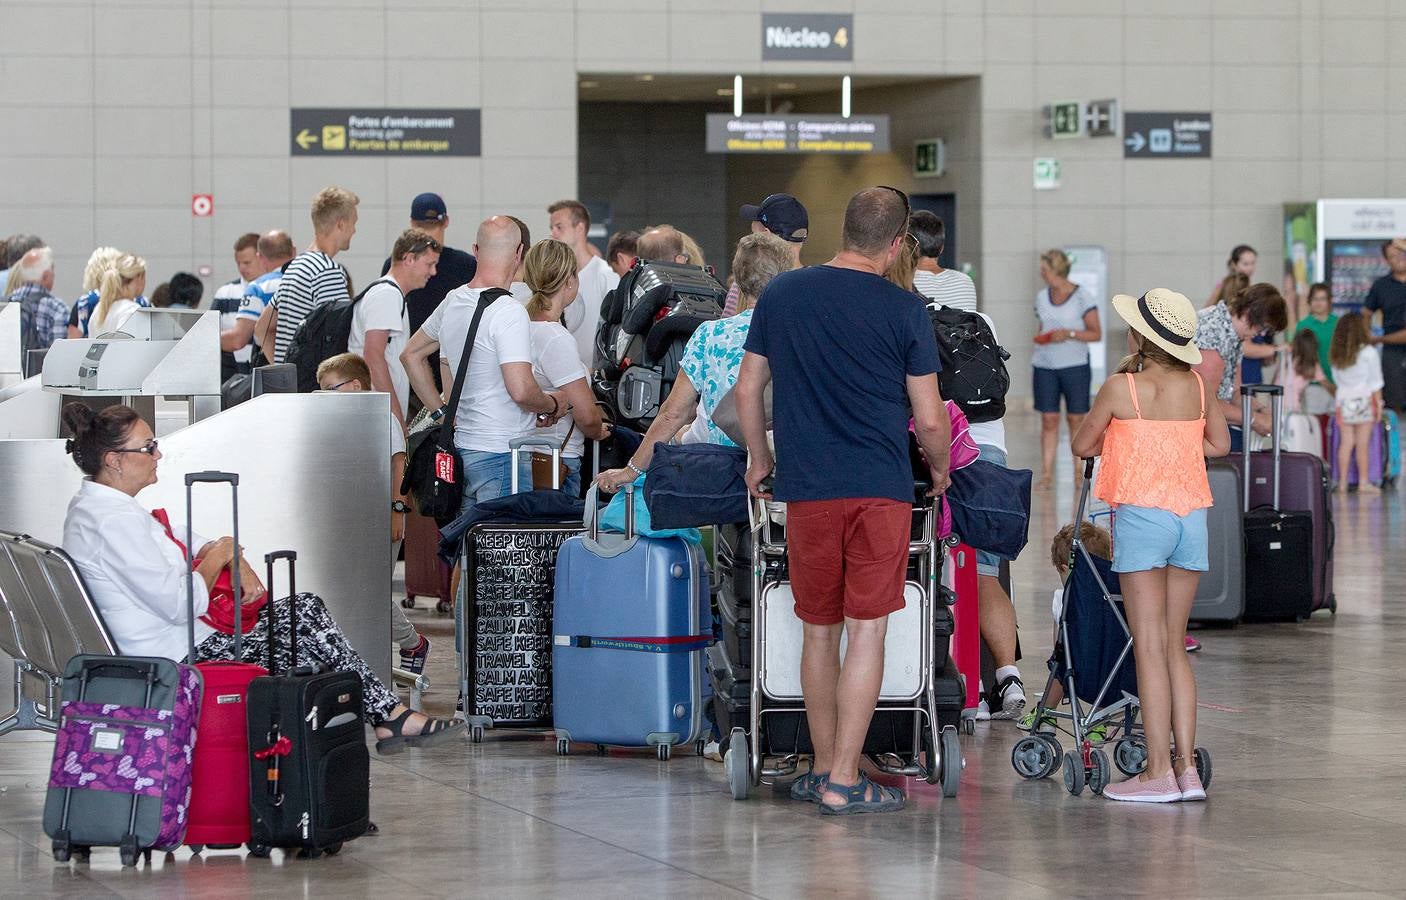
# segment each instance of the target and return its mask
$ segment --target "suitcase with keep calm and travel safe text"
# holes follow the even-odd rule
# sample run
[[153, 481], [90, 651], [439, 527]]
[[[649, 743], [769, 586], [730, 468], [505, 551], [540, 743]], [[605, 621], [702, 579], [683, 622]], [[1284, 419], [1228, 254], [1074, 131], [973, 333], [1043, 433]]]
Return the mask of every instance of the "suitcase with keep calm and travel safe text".
[[668, 760], [673, 746], [700, 743], [706, 732], [704, 650], [713, 642], [708, 575], [701, 547], [680, 537], [650, 537], [634, 534], [634, 486], [627, 486], [625, 535], [599, 532], [595, 490], [589, 491], [585, 509], [590, 520], [586, 534], [570, 538], [561, 547], [557, 561], [553, 618], [552, 676], [554, 724], [558, 754], [568, 753], [571, 741], [635, 747], [654, 747], [659, 758]]
[[[321, 672], [297, 667], [295, 638], [289, 672], [256, 678], [249, 687], [248, 736], [251, 759], [250, 799], [253, 852], [261, 856], [274, 847], [294, 849], [309, 857], [339, 852], [344, 842], [365, 834], [369, 825], [369, 753], [366, 746], [362, 682], [353, 672]], [[266, 554], [269, 590], [272, 596], [274, 560], [288, 560], [291, 621], [284, 626], [291, 632], [296, 628], [296, 591], [292, 569], [297, 555], [289, 550]], [[268, 604], [270, 672], [277, 672], [274, 656], [274, 635], [279, 624], [273, 621], [275, 603]]]
[[[1244, 480], [1243, 491], [1245, 566], [1245, 620], [1302, 620], [1318, 609], [1335, 607], [1332, 590], [1333, 523], [1327, 479], [1322, 459], [1310, 454], [1281, 452], [1277, 427], [1272, 437], [1272, 451], [1251, 452], [1247, 446], [1237, 462]], [[1245, 421], [1249, 421], [1252, 398], [1257, 393], [1272, 395], [1272, 422], [1279, 423], [1282, 388], [1270, 385], [1249, 385], [1242, 387]]]

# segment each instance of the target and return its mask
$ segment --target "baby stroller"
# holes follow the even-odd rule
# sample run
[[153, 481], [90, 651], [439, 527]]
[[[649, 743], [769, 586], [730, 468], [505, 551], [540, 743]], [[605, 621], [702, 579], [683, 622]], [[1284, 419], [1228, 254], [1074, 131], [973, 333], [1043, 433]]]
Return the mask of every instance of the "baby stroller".
[[[1092, 556], [1082, 544], [1077, 523], [1083, 522], [1090, 492], [1095, 460], [1085, 462], [1069, 569], [1046, 688], [1034, 711], [1032, 731], [1018, 740], [1011, 753], [1015, 771], [1027, 780], [1045, 779], [1062, 766], [1064, 785], [1073, 796], [1081, 794], [1085, 786], [1100, 795], [1112, 776], [1105, 746], [1113, 744], [1113, 763], [1128, 777], [1139, 773], [1146, 767], [1147, 747], [1138, 719], [1139, 705], [1131, 635], [1124, 614], [1118, 578], [1109, 561]], [[1055, 683], [1061, 684], [1069, 703], [1069, 712], [1044, 706], [1044, 700]], [[1203, 783], [1210, 783], [1210, 757], [1203, 748], [1196, 748], [1195, 761]], [[1074, 749], [1064, 751], [1057, 737], [1058, 732], [1073, 738]], [[1042, 725], [1053, 720], [1054, 728], [1043, 732]]]

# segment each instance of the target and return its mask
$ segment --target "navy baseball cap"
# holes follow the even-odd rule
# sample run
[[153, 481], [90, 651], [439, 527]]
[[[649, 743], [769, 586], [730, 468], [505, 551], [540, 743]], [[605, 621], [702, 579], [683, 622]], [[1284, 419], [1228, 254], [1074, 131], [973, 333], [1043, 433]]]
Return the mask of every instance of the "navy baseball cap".
[[410, 220], [418, 222], [438, 222], [447, 217], [447, 209], [443, 200], [438, 194], [428, 192], [419, 194], [412, 202]]
[[796, 243], [803, 243], [808, 235], [808, 216], [806, 208], [793, 196], [782, 193], [768, 195], [759, 205], [743, 205], [740, 210], [741, 218], [745, 221], [756, 221], [761, 223], [770, 231], [785, 240]]

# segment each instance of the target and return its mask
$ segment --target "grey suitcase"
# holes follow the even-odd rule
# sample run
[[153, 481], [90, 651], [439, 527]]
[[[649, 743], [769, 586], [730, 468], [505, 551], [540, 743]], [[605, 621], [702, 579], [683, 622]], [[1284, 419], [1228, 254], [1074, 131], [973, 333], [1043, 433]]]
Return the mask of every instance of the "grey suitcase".
[[1207, 510], [1207, 525], [1209, 548], [1209, 571], [1202, 574], [1190, 616], [1192, 622], [1238, 622], [1244, 613], [1244, 554], [1241, 503], [1243, 489], [1240, 469], [1230, 460], [1208, 460], [1207, 471], [1214, 506]]

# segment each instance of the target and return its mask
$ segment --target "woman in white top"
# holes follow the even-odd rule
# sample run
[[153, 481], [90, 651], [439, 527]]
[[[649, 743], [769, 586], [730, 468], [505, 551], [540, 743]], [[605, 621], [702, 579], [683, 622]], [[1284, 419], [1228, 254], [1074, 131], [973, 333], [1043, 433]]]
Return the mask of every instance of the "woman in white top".
[[1071, 266], [1068, 256], [1057, 248], [1040, 255], [1039, 275], [1047, 286], [1038, 292], [1035, 303], [1039, 325], [1032, 354], [1034, 407], [1041, 415], [1042, 476], [1039, 481], [1040, 489], [1048, 489], [1052, 483], [1055, 458], [1058, 445], [1059, 417], [1062, 398], [1071, 436], [1076, 432], [1090, 409], [1091, 395], [1091, 370], [1088, 344], [1101, 340], [1101, 327], [1095, 299], [1068, 278]]
[[[156, 482], [161, 453], [149, 427], [132, 408], [120, 404], [96, 413], [81, 403], [69, 403], [63, 410], [64, 425], [74, 434], [66, 448], [87, 477], [69, 505], [64, 530], [63, 546], [73, 559], [121, 654], [187, 659], [188, 586], [193, 588], [197, 616], [195, 662], [234, 658], [232, 636], [218, 629], [208, 614], [210, 589], [234, 558], [234, 542], [228, 537], [211, 540], [192, 534], [193, 556], [201, 561], [192, 571], [186, 562], [184, 544], [134, 498], [145, 487]], [[377, 730], [377, 752], [397, 752], [408, 745], [423, 746], [442, 741], [463, 727], [410, 711], [352, 648], [316, 594], [298, 594], [297, 658], [320, 664], [331, 670], [353, 671], [362, 679], [364, 713]], [[261, 616], [242, 641], [242, 662], [267, 664], [269, 616]], [[257, 601], [266, 593], [256, 573], [241, 559], [241, 588], [246, 601]], [[290, 664], [292, 642], [286, 626], [275, 633], [275, 658], [281, 670]], [[275, 620], [282, 623], [292, 622], [290, 598], [271, 601]]]
[[533, 375], [542, 391], [559, 391], [568, 401], [570, 411], [550, 427], [535, 429], [533, 433], [521, 435], [546, 440], [559, 447], [566, 473], [560, 488], [569, 496], [580, 496], [580, 474], [585, 439], [604, 441], [610, 432], [595, 401], [575, 337], [561, 322], [564, 308], [577, 296], [578, 282], [575, 253], [568, 244], [554, 239], [545, 239], [532, 246], [526, 255], [523, 266], [526, 283], [532, 292], [526, 303], [530, 319]]
[[144, 293], [146, 278], [146, 264], [143, 258], [130, 254], [123, 254], [101, 275], [97, 304], [89, 320], [88, 333], [91, 338], [118, 329], [139, 305], [136, 299]]

